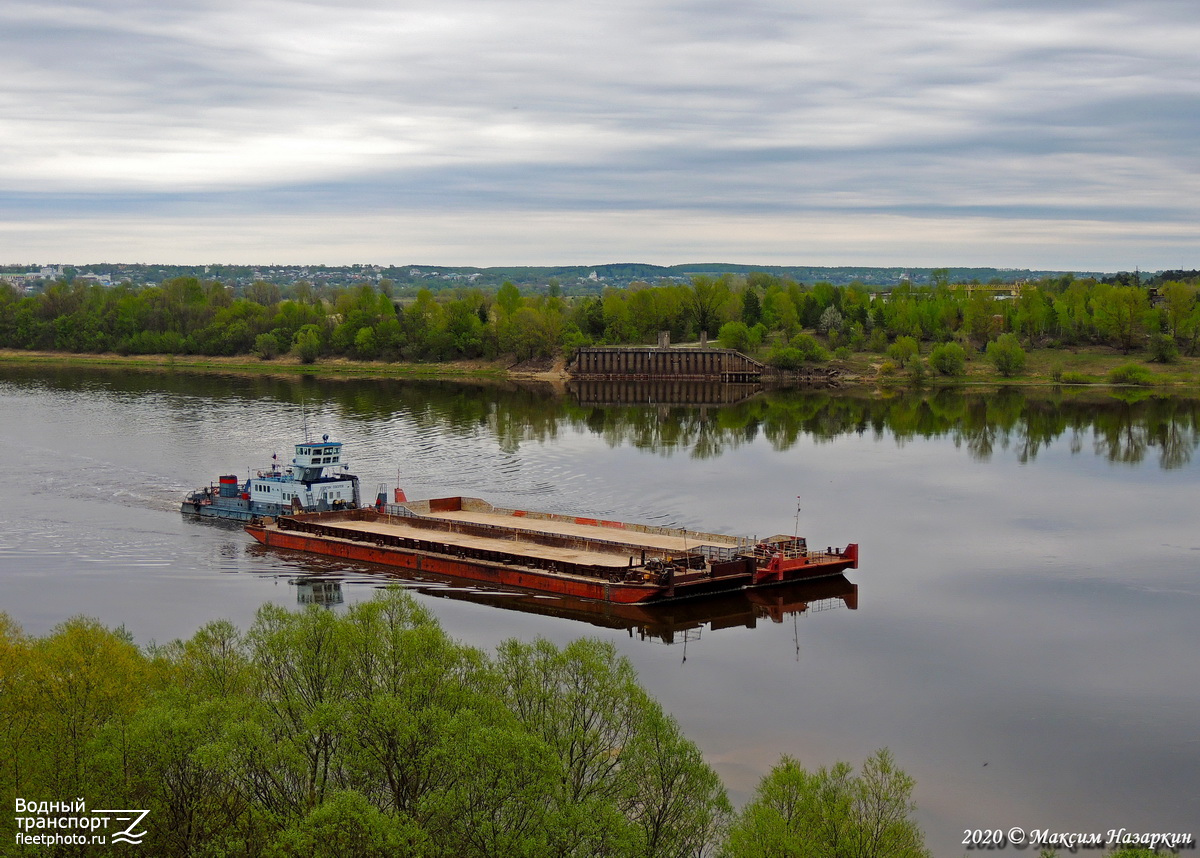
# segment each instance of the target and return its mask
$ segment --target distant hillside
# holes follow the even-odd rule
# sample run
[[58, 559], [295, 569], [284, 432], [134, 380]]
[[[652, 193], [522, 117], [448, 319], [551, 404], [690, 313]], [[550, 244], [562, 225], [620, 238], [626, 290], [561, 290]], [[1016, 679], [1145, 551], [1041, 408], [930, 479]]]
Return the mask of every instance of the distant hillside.
[[[94, 275], [112, 283], [150, 284], [181, 276], [194, 276], [204, 280], [216, 280], [231, 286], [244, 286], [259, 280], [284, 285], [306, 280], [317, 286], [342, 286], [360, 282], [388, 280], [401, 289], [426, 287], [434, 290], [472, 286], [495, 289], [508, 280], [527, 291], [540, 291], [555, 283], [565, 294], [588, 294], [641, 281], [653, 284], [671, 280], [686, 281], [697, 275], [747, 274], [758, 271], [810, 284], [822, 280], [841, 286], [858, 281], [869, 287], [886, 288], [907, 281], [916, 284], [928, 283], [935, 268], [848, 266], [790, 266], [719, 263], [693, 263], [665, 266], [629, 262], [573, 266], [532, 266], [480, 267], [425, 265], [383, 266], [370, 265], [324, 266], [278, 264], [257, 266], [212, 264], [200, 266], [124, 264], [92, 264], [46, 268], [39, 266], [1, 266], [0, 273], [48, 270], [68, 279], [81, 275]], [[948, 267], [950, 282], [1010, 282], [1072, 273], [1080, 277], [1104, 278], [1110, 273], [1079, 271], [1073, 272], [1018, 269]]]

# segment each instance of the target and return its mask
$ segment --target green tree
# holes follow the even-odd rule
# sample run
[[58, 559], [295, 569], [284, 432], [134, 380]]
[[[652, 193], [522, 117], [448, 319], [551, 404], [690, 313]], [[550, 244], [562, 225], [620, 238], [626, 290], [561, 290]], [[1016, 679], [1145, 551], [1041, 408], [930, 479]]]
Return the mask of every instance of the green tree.
[[745, 352], [751, 348], [751, 331], [745, 322], [739, 321], [729, 322], [722, 326], [718, 335], [718, 339], [722, 348], [732, 349]]
[[1015, 328], [1024, 335], [1027, 342], [1032, 348], [1044, 334], [1049, 316], [1049, 310], [1043, 295], [1038, 288], [1028, 287], [1021, 290], [1016, 302]]
[[279, 303], [282, 297], [280, 288], [275, 284], [259, 280], [246, 287], [245, 297], [249, 300], [257, 303], [265, 307], [272, 307]]
[[754, 797], [731, 824], [721, 853], [724, 858], [792, 858], [796, 856], [853, 856], [857, 858], [928, 858], [922, 834], [910, 817], [915, 809], [911, 799], [915, 781], [896, 767], [891, 753], [883, 748], [865, 762], [858, 777], [846, 762], [810, 774], [795, 759], [785, 756], [759, 784]]
[[887, 355], [899, 365], [904, 366], [919, 358], [919, 345], [915, 338], [908, 336], [901, 336], [887, 349]]
[[971, 294], [964, 310], [964, 326], [972, 342], [981, 347], [994, 337], [999, 329], [999, 322], [996, 317], [996, 303], [989, 294], [982, 291], [976, 291]]
[[1179, 338], [1185, 331], [1188, 318], [1193, 312], [1197, 305], [1197, 288], [1195, 284], [1176, 281], [1169, 281], [1162, 287], [1162, 293], [1165, 300], [1167, 331], [1172, 337]]
[[503, 314], [510, 315], [515, 312], [520, 307], [521, 301], [520, 293], [516, 286], [510, 281], [505, 281], [497, 292], [496, 299], [496, 303]]
[[762, 308], [761, 301], [757, 292], [752, 286], [747, 285], [742, 297], [742, 312], [741, 319], [748, 327], [752, 327], [758, 324], [762, 319]]
[[1149, 308], [1145, 291], [1135, 286], [1106, 286], [1097, 290], [1094, 302], [1094, 314], [1100, 330], [1108, 336], [1109, 340], [1127, 354], [1138, 346], [1147, 331]]
[[400, 821], [381, 812], [362, 795], [351, 791], [337, 791], [328, 800], [294, 823], [275, 837], [269, 855], [273, 858], [392, 858], [399, 856], [427, 854], [428, 838], [417, 826]]
[[1173, 363], [1179, 358], [1179, 347], [1174, 337], [1169, 334], [1161, 332], [1156, 332], [1150, 336], [1148, 347], [1152, 361], [1163, 363]]
[[800, 330], [800, 321], [799, 314], [794, 303], [786, 292], [777, 291], [768, 295], [766, 302], [764, 314], [764, 321], [770, 329], [782, 331], [785, 337], [790, 340]]
[[354, 352], [358, 357], [369, 360], [376, 358], [379, 352], [377, 337], [373, 328], [364, 326], [358, 330], [354, 342]]
[[278, 341], [274, 335], [270, 332], [259, 334], [255, 339], [254, 353], [263, 360], [269, 360], [277, 356], [280, 350]]
[[20, 795], [30, 774], [27, 756], [29, 749], [26, 737], [34, 722], [33, 694], [30, 672], [32, 662], [31, 643], [6, 614], [0, 612], [0, 796]]
[[320, 354], [322, 346], [322, 340], [319, 327], [315, 325], [305, 325], [295, 333], [292, 347], [294, 352], [303, 363], [310, 364], [314, 362]]
[[499, 649], [496, 665], [502, 679], [502, 696], [519, 721], [546, 745], [562, 769], [557, 802], [563, 823], [553, 848], [554, 853], [584, 856], [614, 854], [681, 858], [698, 854], [728, 813], [728, 802], [718, 779], [691, 744], [680, 735], [677, 726], [638, 685], [632, 667], [610, 644], [581, 639], [561, 650], [543, 639], [530, 644], [507, 640]]
[[699, 334], [705, 333], [713, 334], [717, 331], [730, 296], [727, 280], [704, 275], [693, 277], [690, 290], [686, 293], [686, 312], [695, 325], [695, 331]]
[[931, 351], [929, 358], [929, 364], [938, 373], [945, 376], [960, 376], [964, 374], [966, 358], [964, 349], [955, 342], [937, 344]]
[[992, 363], [1000, 374], [1005, 377], [1011, 377], [1021, 372], [1024, 367], [1027, 355], [1014, 334], [1007, 333], [1002, 335], [996, 340], [988, 344], [986, 352], [987, 359]]
[[50, 637], [37, 642], [30, 674], [34, 709], [40, 716], [37, 736], [41, 761], [50, 767], [42, 773], [42, 786], [60, 794], [85, 788], [101, 777], [90, 747], [106, 728], [115, 724], [124, 726], [144, 696], [145, 659], [127, 636], [107, 629], [94, 619], [75, 617], [58, 626]]

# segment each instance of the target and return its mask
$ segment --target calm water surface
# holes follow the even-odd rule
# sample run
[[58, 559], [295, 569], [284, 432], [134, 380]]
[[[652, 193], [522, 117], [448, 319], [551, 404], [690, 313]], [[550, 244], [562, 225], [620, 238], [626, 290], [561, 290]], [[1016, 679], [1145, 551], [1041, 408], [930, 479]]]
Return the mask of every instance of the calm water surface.
[[885, 745], [918, 781], [919, 817], [935, 856], [960, 855], [963, 829], [1024, 827], [1064, 831], [1187, 831], [1200, 827], [1196, 796], [1200, 783], [1200, 528], [1200, 403], [1193, 400], [1120, 401], [1100, 394], [897, 397], [886, 401], [789, 392], [722, 407], [617, 406], [501, 386], [0, 369], [0, 427], [10, 463], [0, 496], [0, 608], [35, 635], [80, 612], [126, 628], [142, 643], [185, 637], [217, 617], [248, 625], [260, 604], [326, 600], [334, 610], [370, 597], [385, 580], [379, 573], [261, 550], [238, 528], [184, 520], [177, 510], [182, 493], [223, 473], [245, 474], [301, 439], [303, 426], [341, 440], [367, 494], [399, 477], [410, 497], [469, 494], [505, 504], [764, 536], [797, 527], [817, 545], [862, 543], [856, 610], [843, 590], [781, 597], [813, 605], [798, 614], [722, 602], [710, 623], [688, 609], [636, 620], [556, 617], [553, 601], [425, 585], [414, 590], [456, 639], [490, 649], [506, 637], [544, 636], [561, 643], [585, 634], [613, 640], [722, 776], [738, 803], [784, 752], [812, 766], [854, 761]]

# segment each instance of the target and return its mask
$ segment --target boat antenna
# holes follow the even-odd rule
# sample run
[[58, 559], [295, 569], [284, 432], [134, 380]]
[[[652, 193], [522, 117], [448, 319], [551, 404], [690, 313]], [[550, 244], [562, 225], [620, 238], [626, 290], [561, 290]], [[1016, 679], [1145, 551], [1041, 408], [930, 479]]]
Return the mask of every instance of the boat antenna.
[[801, 511], [801, 497], [797, 495], [797, 505], [795, 517], [795, 522], [794, 539], [798, 539], [799, 519]]

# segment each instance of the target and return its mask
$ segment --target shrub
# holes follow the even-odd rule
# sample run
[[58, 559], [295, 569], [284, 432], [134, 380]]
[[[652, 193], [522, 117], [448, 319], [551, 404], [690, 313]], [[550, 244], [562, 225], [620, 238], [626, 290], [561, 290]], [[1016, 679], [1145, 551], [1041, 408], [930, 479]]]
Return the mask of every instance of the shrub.
[[916, 340], [910, 336], [901, 336], [887, 349], [887, 356], [901, 366], [905, 365], [919, 354], [919, 347]]
[[808, 334], [801, 334], [792, 341], [792, 346], [800, 351], [805, 361], [812, 362], [823, 362], [829, 360], [829, 354], [820, 344], [815, 338]]
[[1172, 363], [1179, 358], [1179, 348], [1174, 338], [1168, 334], [1157, 332], [1150, 337], [1149, 344], [1149, 349], [1152, 361], [1162, 363]]
[[809, 334], [800, 334], [793, 342], [791, 346], [775, 346], [768, 355], [767, 363], [773, 366], [784, 369], [795, 369], [806, 362], [823, 362], [829, 360], [829, 353]]
[[1153, 376], [1149, 368], [1136, 364], [1126, 364], [1110, 370], [1107, 377], [1110, 384], [1124, 384], [1146, 386], [1153, 383]]
[[998, 339], [988, 344], [985, 355], [1003, 377], [1011, 377], [1021, 372], [1025, 364], [1026, 354], [1015, 335], [1011, 333], [1001, 334]]
[[1095, 382], [1094, 378], [1083, 373], [1075, 371], [1065, 371], [1061, 373], [1060, 382], [1067, 384], [1091, 384]]
[[719, 329], [718, 339], [721, 347], [745, 352], [749, 349], [751, 334], [750, 329], [743, 321], [728, 322]]
[[948, 342], [934, 347], [929, 355], [929, 364], [938, 373], [945, 376], [962, 376], [965, 372], [966, 357], [964, 349], [956, 343]]
[[834, 350], [834, 357], [840, 360], [847, 360], [851, 358], [853, 353], [849, 346], [842, 346]]
[[318, 326], [311, 324], [301, 327], [297, 332], [293, 341], [293, 350], [297, 355], [302, 363], [309, 364], [314, 363], [321, 350], [321, 338]]
[[254, 352], [261, 360], [269, 360], [277, 356], [280, 350], [277, 338], [272, 333], [264, 333], [258, 335], [255, 340], [254, 347]]

